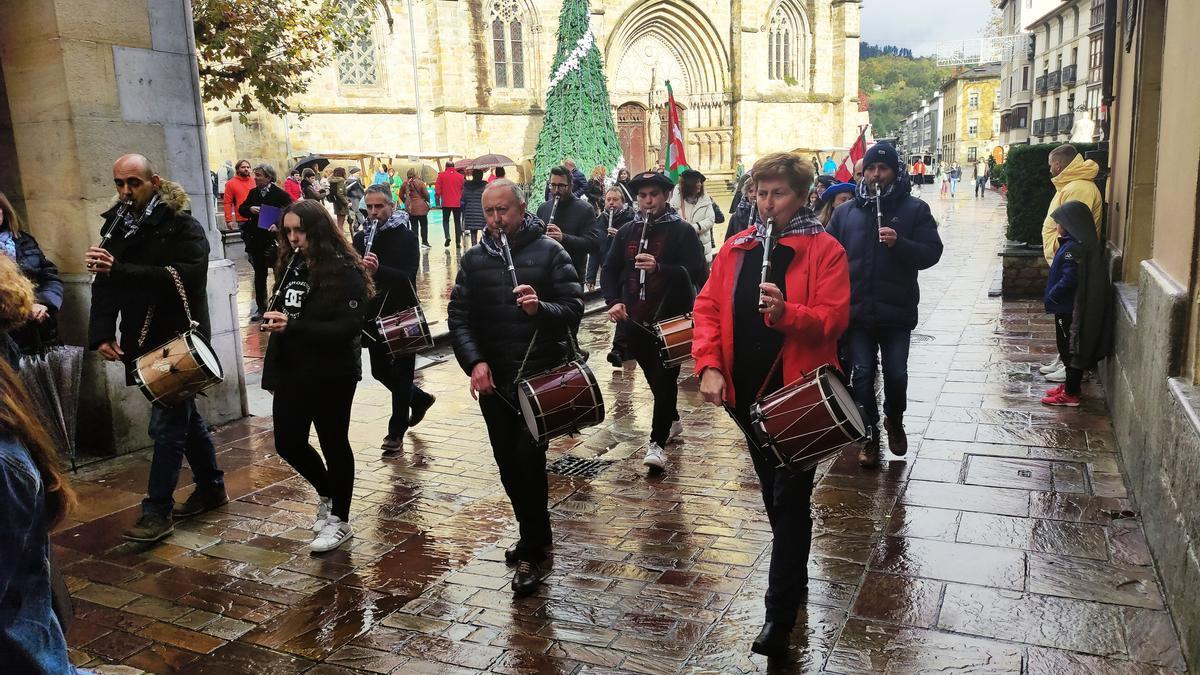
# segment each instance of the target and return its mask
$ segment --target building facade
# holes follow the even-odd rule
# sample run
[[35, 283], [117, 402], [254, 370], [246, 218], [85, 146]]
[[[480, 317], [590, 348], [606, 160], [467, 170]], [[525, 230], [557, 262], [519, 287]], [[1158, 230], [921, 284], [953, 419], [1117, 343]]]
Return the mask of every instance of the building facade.
[[[810, 153], [847, 148], [857, 135], [860, 0], [621, 0], [591, 3], [591, 26], [607, 73], [610, 98], [625, 164], [636, 172], [665, 157], [667, 80], [682, 110], [687, 160], [710, 177], [733, 177], [739, 158], [748, 164], [766, 152], [793, 149]], [[383, 20], [349, 52], [315, 77], [307, 93], [291, 102], [306, 114], [277, 117], [254, 113], [246, 125], [226, 110], [208, 114], [213, 169], [236, 156], [282, 161], [289, 155], [351, 148], [414, 154], [418, 149], [470, 156], [495, 151], [519, 161], [532, 158], [542, 121], [546, 85], [551, 75], [561, 3], [557, 0], [466, 0], [459, 2], [406, 3], [394, 0], [389, 4], [397, 28], [390, 34]], [[406, 26], [410, 6], [418, 29], [414, 46]]]
[[[1055, 143], [1071, 141], [1090, 142], [1098, 138], [1095, 114], [1099, 111], [1100, 68], [1103, 62], [1103, 0], [1069, 0], [1058, 4], [1047, 13], [1028, 24], [1027, 28], [1033, 35], [1034, 90], [1031, 105], [1032, 120], [1030, 134], [1034, 142]], [[1092, 24], [1098, 8], [1100, 20], [1098, 25]]]
[[1200, 91], [1195, 85], [1193, 44], [1200, 27], [1200, 4], [1191, 0], [1110, 0], [1099, 16], [1112, 54], [1110, 73], [1102, 63], [1101, 92], [1109, 101], [1106, 230], [1115, 286], [1115, 354], [1107, 361], [1104, 376], [1115, 436], [1145, 528], [1187, 659], [1194, 666], [1200, 662], [1200, 511], [1195, 506], [1200, 500], [1200, 317], [1200, 127], [1196, 120]]
[[1001, 65], [1001, 102], [1000, 107], [1001, 121], [1000, 144], [1006, 147], [1016, 144], [1029, 143], [1030, 136], [1032, 95], [1035, 83], [1034, 45], [1031, 33], [1025, 27], [1031, 19], [1044, 15], [1063, 0], [1001, 0], [998, 4], [1001, 15], [1003, 35], [1026, 35], [1025, 43], [1017, 47]]
[[941, 161], [967, 163], [988, 155], [999, 142], [1000, 128], [999, 96], [1000, 92], [1000, 65], [989, 64], [962, 71], [951, 78], [942, 86]]
[[942, 98], [942, 91], [937, 91], [930, 99], [922, 101], [920, 106], [909, 114], [901, 127], [899, 152], [910, 162], [917, 156], [931, 160], [940, 160], [940, 145]]

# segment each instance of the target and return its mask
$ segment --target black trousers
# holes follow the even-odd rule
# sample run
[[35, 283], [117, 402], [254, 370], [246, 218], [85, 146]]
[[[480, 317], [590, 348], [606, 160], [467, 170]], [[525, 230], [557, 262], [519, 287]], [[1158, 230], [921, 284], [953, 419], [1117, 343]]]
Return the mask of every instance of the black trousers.
[[[778, 467], [778, 462], [768, 450], [761, 447], [752, 435], [746, 434], [749, 451], [759, 480], [764, 504], [772, 530], [772, 547], [767, 589], [765, 596], [766, 619], [789, 627], [795, 624], [797, 613], [803, 602], [808, 580], [807, 567], [812, 535], [811, 497], [816, 469], [795, 473], [791, 469]], [[749, 401], [732, 412], [744, 433], [750, 429]]]
[[1071, 367], [1072, 356], [1070, 349], [1070, 331], [1073, 320], [1073, 312], [1055, 314], [1056, 342], [1060, 357], [1066, 368], [1066, 376], [1065, 389], [1066, 393], [1072, 396], [1080, 395], [1083, 373], [1083, 369]]
[[536, 442], [527, 430], [524, 419], [520, 413], [498, 394], [493, 393], [479, 397], [480, 408], [485, 420], [490, 441], [503, 485], [519, 525], [520, 540], [517, 550], [517, 559], [540, 563], [552, 541], [552, 537], [548, 506], [548, 481], [546, 473], [546, 444]]
[[629, 353], [628, 342], [628, 330], [638, 330], [630, 327], [627, 321], [620, 321], [615, 324], [614, 334], [612, 344], [612, 351], [619, 355], [623, 360], [626, 359]]
[[660, 352], [660, 345], [657, 338], [641, 327], [632, 325], [627, 327], [625, 335], [628, 348], [628, 354], [636, 360], [642, 371], [652, 392], [654, 400], [650, 440], [660, 446], [665, 446], [672, 422], [679, 420], [677, 408], [679, 366], [668, 368], [664, 366]]
[[428, 245], [428, 214], [419, 216], [410, 214], [410, 226], [413, 232], [418, 235], [419, 239], [422, 244]]
[[461, 207], [450, 207], [442, 206], [442, 222], [444, 234], [447, 244], [450, 242], [450, 220], [453, 216], [455, 237], [455, 241], [461, 238], [462, 234], [462, 224], [461, 226], [462, 211]]
[[268, 272], [271, 266], [264, 252], [258, 252], [254, 253], [249, 253], [248, 257], [252, 267], [254, 275], [254, 298], [259, 314], [266, 312], [268, 309], [266, 305], [269, 299], [267, 288], [267, 282]]
[[373, 345], [368, 348], [372, 376], [386, 386], [392, 394], [392, 412], [388, 425], [388, 435], [398, 439], [404, 436], [409, 427], [410, 409], [413, 401], [430, 398], [428, 394], [414, 384], [416, 355], [398, 356], [393, 360], [382, 345]]
[[[322, 382], [298, 381], [282, 383], [274, 393], [273, 412], [275, 447], [279, 455], [313, 486], [318, 495], [333, 499], [332, 513], [344, 521], [348, 520], [354, 480], [354, 457], [348, 438], [351, 406], [358, 381], [348, 379]], [[321, 447], [321, 455], [309, 444], [309, 431], [314, 425]]]

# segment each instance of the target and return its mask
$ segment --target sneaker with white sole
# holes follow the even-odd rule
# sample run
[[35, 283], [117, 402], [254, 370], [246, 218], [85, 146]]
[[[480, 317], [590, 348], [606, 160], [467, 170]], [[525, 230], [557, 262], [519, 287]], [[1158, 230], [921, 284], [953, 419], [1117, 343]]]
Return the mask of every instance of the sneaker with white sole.
[[311, 552], [316, 553], [326, 552], [337, 548], [351, 537], [353, 532], [350, 524], [331, 514], [321, 531], [311, 543], [309, 548]]
[[643, 461], [643, 465], [657, 471], [661, 471], [666, 467], [667, 459], [663, 448], [654, 442], [649, 442], [645, 457]]
[[672, 422], [667, 438], [665, 442], [670, 443], [678, 438], [682, 434], [683, 428], [682, 424], [680, 420], [676, 420]]
[[325, 497], [320, 497], [318, 504], [316, 517], [311, 529], [315, 533], [320, 533], [324, 527], [330, 515], [332, 504], [331, 498]]
[[1062, 367], [1057, 370], [1044, 376], [1046, 381], [1059, 383], [1066, 381], [1066, 367]]
[[1061, 356], [1056, 356], [1052, 363], [1039, 367], [1039, 372], [1044, 375], [1047, 375], [1055, 372], [1063, 367]]

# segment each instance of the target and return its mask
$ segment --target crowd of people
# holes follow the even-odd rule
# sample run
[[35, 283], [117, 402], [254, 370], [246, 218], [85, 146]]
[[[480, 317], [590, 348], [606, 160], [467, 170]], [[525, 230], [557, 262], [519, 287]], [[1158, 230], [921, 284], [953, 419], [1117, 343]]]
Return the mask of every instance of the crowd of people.
[[[554, 569], [546, 471], [547, 438], [532, 432], [518, 395], [525, 376], [583, 358], [577, 343], [585, 285], [597, 285], [615, 328], [609, 362], [616, 368], [635, 361], [654, 401], [643, 463], [651, 473], [670, 470], [672, 445], [685, 433], [677, 401], [681, 361], [664, 357], [661, 321], [684, 316], [694, 323], [690, 352], [704, 401], [724, 409], [744, 432], [772, 533], [765, 622], [751, 649], [771, 657], [784, 654], [806, 592], [814, 467], [779, 462], [755, 427], [755, 406], [768, 394], [828, 368], [846, 383], [865, 429], [857, 457], [864, 471], [878, 468], [884, 449], [905, 456], [908, 346], [918, 321], [919, 273], [938, 263], [944, 249], [929, 205], [913, 195], [908, 169], [892, 145], [880, 142], [867, 150], [852, 182], [839, 183], [817, 175], [811, 162], [791, 152], [766, 155], [739, 179], [723, 239], [713, 231], [726, 217], [704, 190], [705, 175], [685, 170], [677, 184], [659, 169], [641, 173], [593, 171], [589, 180], [567, 160], [550, 170], [545, 203], [531, 212], [525, 190], [507, 178], [473, 171], [469, 181], [450, 164], [434, 183], [448, 242], [451, 219], [462, 256], [448, 308], [449, 341], [478, 401], [501, 479], [519, 525], [519, 540], [504, 553], [516, 595], [534, 593]], [[396, 353], [373, 317], [418, 307], [418, 260], [427, 235], [428, 192], [416, 173], [356, 189], [357, 172], [334, 172], [327, 187], [311, 170], [294, 173], [282, 183], [271, 165], [239, 162], [224, 194], [227, 222], [238, 222], [255, 272], [255, 317], [268, 339], [261, 386], [272, 393], [275, 450], [312, 486], [316, 502], [310, 549], [315, 555], [337, 549], [353, 536], [354, 455], [349, 439], [351, 409], [367, 348], [372, 374], [391, 391], [392, 413], [380, 448], [385, 459], [403, 453], [405, 436], [437, 402], [414, 382], [414, 353]], [[26, 663], [54, 671], [66, 670], [61, 624], [54, 614], [47, 531], [70, 510], [74, 496], [14, 371], [25, 335], [51, 323], [62, 302], [62, 284], [9, 203], [0, 197], [0, 328], [11, 356], [0, 365], [0, 477], [6, 498], [0, 544], [15, 552], [0, 564], [0, 645]], [[116, 203], [103, 214], [103, 244], [87, 249], [83, 263], [95, 274], [87, 346], [108, 360], [123, 363], [133, 384], [139, 355], [185, 330], [209, 336], [206, 300], [208, 240], [181, 187], [159, 176], [147, 158], [130, 153], [113, 164]], [[1082, 378], [1111, 347], [1106, 280], [1098, 237], [1100, 198], [1092, 182], [1096, 169], [1068, 144], [1049, 156], [1057, 192], [1043, 231], [1050, 274], [1044, 305], [1055, 317], [1060, 360], [1042, 371], [1062, 383], [1042, 400], [1048, 405], [1078, 405]], [[155, 445], [141, 515], [124, 537], [153, 544], [172, 534], [175, 523], [228, 502], [210, 431], [189, 395], [174, 405], [151, 405], [149, 433]], [[196, 486], [182, 504], [172, 498], [186, 458]], [[365, 224], [347, 233], [347, 211], [362, 208]], [[322, 202], [339, 194], [347, 208], [331, 210]], [[874, 384], [882, 364], [882, 416]], [[273, 267], [275, 282], [268, 297], [266, 275]], [[319, 451], [308, 440], [315, 427]]]

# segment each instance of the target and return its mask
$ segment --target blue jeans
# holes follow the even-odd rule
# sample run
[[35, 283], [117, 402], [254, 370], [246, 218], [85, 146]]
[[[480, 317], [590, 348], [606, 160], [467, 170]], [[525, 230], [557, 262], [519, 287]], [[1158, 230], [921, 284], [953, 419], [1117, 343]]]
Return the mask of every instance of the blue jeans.
[[144, 512], [164, 515], [170, 513], [174, 504], [173, 493], [176, 488], [184, 457], [187, 457], [197, 489], [216, 489], [224, 487], [223, 473], [217, 466], [214, 446], [207, 427], [192, 398], [178, 406], [167, 408], [156, 406], [152, 408], [148, 434], [155, 443], [148, 484], [148, 493], [142, 504]]
[[882, 357], [884, 404], [884, 413], [890, 417], [901, 418], [906, 408], [906, 395], [908, 378], [907, 369], [911, 330], [897, 328], [851, 328], [845, 333], [844, 340], [850, 364], [852, 394], [868, 428], [876, 428], [880, 419], [875, 390], [877, 355]]

